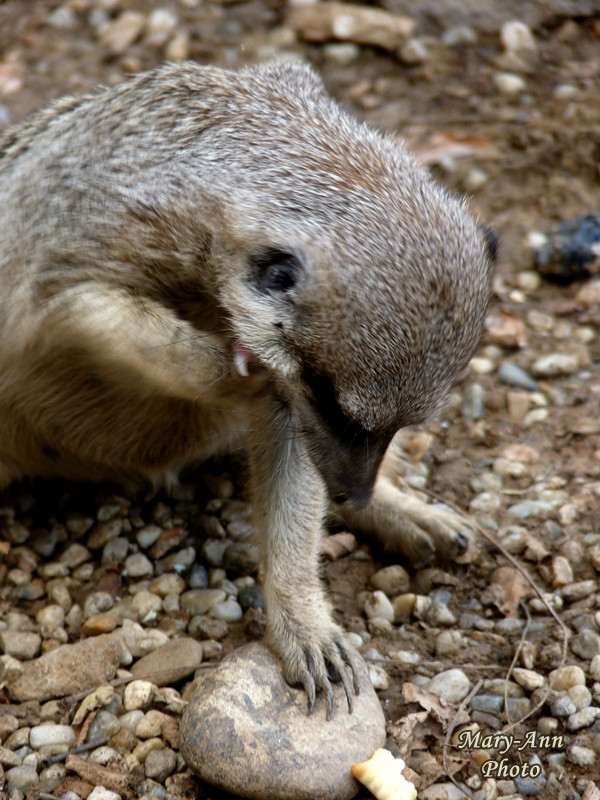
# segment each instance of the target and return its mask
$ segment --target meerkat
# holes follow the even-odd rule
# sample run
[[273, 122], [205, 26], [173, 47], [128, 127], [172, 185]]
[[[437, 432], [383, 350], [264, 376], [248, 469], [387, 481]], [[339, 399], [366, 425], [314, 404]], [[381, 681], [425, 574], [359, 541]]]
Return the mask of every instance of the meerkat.
[[243, 445], [248, 453], [250, 493], [259, 540], [261, 576], [267, 612], [267, 636], [289, 683], [304, 687], [310, 710], [322, 692], [332, 713], [332, 681], [342, 681], [350, 711], [354, 692], [352, 660], [321, 585], [317, 551], [328, 507], [354, 529], [374, 533], [414, 561], [426, 561], [435, 547], [449, 557], [464, 548], [464, 532], [396, 487], [380, 464], [396, 432], [434, 414], [478, 345], [485, 317], [495, 252], [494, 235], [474, 221], [462, 202], [438, 187], [397, 141], [353, 120], [328, 96], [314, 70], [300, 65], [265, 65], [236, 72], [189, 64], [165, 66], [85, 97], [63, 99], [6, 132], [0, 141], [0, 487], [22, 477], [59, 476], [74, 480], [143, 477], [157, 483], [189, 464]]

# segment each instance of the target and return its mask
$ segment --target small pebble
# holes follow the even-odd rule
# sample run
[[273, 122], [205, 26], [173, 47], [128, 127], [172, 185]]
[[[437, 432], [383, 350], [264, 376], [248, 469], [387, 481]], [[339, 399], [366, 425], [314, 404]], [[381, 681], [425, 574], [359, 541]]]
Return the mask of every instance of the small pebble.
[[439, 673], [430, 680], [427, 685], [427, 690], [437, 695], [448, 702], [453, 704], [460, 703], [466, 696], [470, 690], [471, 684], [465, 673], [458, 669], [451, 669]]
[[576, 357], [568, 354], [555, 352], [541, 357], [536, 360], [532, 366], [532, 372], [539, 377], [554, 377], [572, 374], [578, 370], [580, 366]]
[[574, 665], [570, 665], [551, 671], [548, 677], [550, 688], [560, 691], [567, 691], [572, 687], [578, 685], [585, 686], [586, 680], [584, 671], [581, 667]]
[[364, 606], [364, 612], [368, 619], [380, 618], [393, 623], [395, 614], [392, 604], [386, 595], [381, 590], [377, 590], [366, 598]]
[[135, 732], [139, 738], [146, 739], [160, 736], [162, 731], [163, 726], [171, 717], [155, 709], [151, 709], [144, 716], [137, 725]]
[[162, 528], [156, 525], [147, 525], [139, 529], [136, 535], [136, 541], [142, 549], [146, 549], [150, 547], [159, 539], [163, 532]]
[[43, 748], [47, 751], [51, 747], [53, 751], [52, 754], [56, 754], [64, 752], [74, 745], [77, 737], [75, 732], [70, 725], [48, 724], [31, 727], [30, 733], [29, 743], [32, 750], [39, 750]]
[[17, 787], [23, 792], [28, 792], [38, 786], [39, 782], [37, 770], [34, 766], [22, 764], [23, 765], [6, 770], [4, 776], [8, 784], [12, 784]]
[[103, 786], [97, 786], [92, 789], [88, 796], [86, 800], [121, 800], [121, 795], [108, 789]]
[[100, 709], [94, 717], [88, 729], [86, 741], [91, 742], [96, 742], [102, 739], [108, 738], [118, 732], [121, 726], [119, 720], [116, 715], [104, 709]]
[[502, 362], [499, 367], [498, 372], [498, 379], [503, 383], [530, 391], [537, 391], [537, 382], [526, 372], [521, 368], [514, 364], [507, 362]]
[[582, 599], [591, 595], [598, 590], [598, 582], [595, 580], [586, 580], [568, 584], [563, 586], [562, 591], [563, 598], [568, 602], [572, 602]]
[[384, 667], [376, 664], [368, 664], [368, 672], [369, 678], [373, 687], [376, 691], [382, 691], [389, 688], [389, 677]]
[[532, 670], [520, 668], [514, 668], [513, 672], [513, 676], [516, 682], [522, 686], [529, 692], [542, 687], [545, 683], [545, 679], [543, 675]]
[[567, 760], [571, 763], [584, 767], [594, 766], [596, 755], [594, 750], [584, 746], [573, 744], [567, 751]]
[[562, 718], [569, 717], [576, 713], [576, 709], [575, 705], [566, 694], [560, 694], [551, 705], [552, 714], [556, 717]]
[[234, 622], [240, 619], [243, 615], [243, 611], [239, 603], [232, 596], [223, 601], [213, 604], [208, 613], [210, 617], [228, 622]]
[[398, 52], [399, 57], [402, 62], [409, 65], [421, 64], [427, 61], [430, 57], [429, 51], [425, 43], [419, 39], [414, 38], [408, 40], [400, 49]]
[[600, 717], [600, 708], [589, 706], [570, 715], [567, 720], [567, 726], [570, 731], [574, 732], [590, 726]]
[[14, 630], [7, 630], [0, 632], [0, 648], [3, 653], [20, 661], [28, 661], [34, 659], [40, 653], [41, 645], [41, 638], [39, 634], [31, 632], [22, 632]]
[[152, 750], [148, 755], [144, 763], [144, 770], [147, 777], [152, 778], [162, 783], [175, 771], [177, 764], [177, 755], [172, 749], [165, 747], [161, 749]]
[[407, 571], [401, 565], [388, 565], [372, 575], [370, 579], [371, 585], [376, 589], [381, 591], [389, 598], [393, 598], [400, 594], [408, 592], [410, 584], [410, 577]]
[[150, 35], [159, 34], [169, 34], [173, 32], [177, 26], [179, 21], [177, 15], [170, 10], [165, 8], [157, 8], [150, 13], [146, 24], [146, 33]]
[[552, 566], [551, 566], [553, 578], [552, 583], [553, 588], [563, 587], [574, 582], [574, 574], [570, 562], [564, 556], [555, 556], [552, 560]]
[[124, 697], [124, 706], [127, 711], [146, 708], [151, 702], [155, 688], [154, 684], [148, 681], [140, 680], [135, 680], [125, 686]]
[[508, 72], [497, 72], [493, 74], [493, 81], [497, 89], [503, 94], [511, 96], [525, 91], [526, 87], [526, 82], [521, 76]]
[[507, 51], [528, 51], [532, 52], [536, 50], [536, 43], [532, 32], [528, 25], [518, 20], [511, 20], [503, 23], [500, 32], [500, 38], [503, 48]]
[[153, 563], [142, 553], [134, 553], [125, 560], [124, 565], [125, 574], [131, 578], [136, 579], [148, 577], [153, 574]]
[[600, 654], [600, 635], [589, 629], [585, 629], [572, 637], [569, 643], [571, 651], [586, 661], [590, 661], [596, 655]]

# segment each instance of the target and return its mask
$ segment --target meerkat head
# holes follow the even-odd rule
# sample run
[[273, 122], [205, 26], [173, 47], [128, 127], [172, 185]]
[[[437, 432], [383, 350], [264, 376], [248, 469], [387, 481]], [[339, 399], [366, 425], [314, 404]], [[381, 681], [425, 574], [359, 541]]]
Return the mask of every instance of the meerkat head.
[[[302, 68], [265, 68], [251, 86], [253, 114], [243, 120], [254, 146], [228, 163], [235, 180], [227, 196], [225, 235], [213, 242], [215, 260], [219, 266], [221, 301], [229, 313], [235, 363], [243, 375], [247, 359], [256, 358], [270, 369], [278, 392], [288, 406], [333, 500], [361, 506], [368, 501], [381, 460], [394, 433], [402, 427], [422, 422], [437, 411], [478, 345], [485, 318], [496, 246], [494, 235], [474, 221], [463, 203], [436, 186], [399, 143], [354, 122], [327, 97], [312, 73]], [[273, 120], [272, 134], [261, 139], [251, 133], [258, 113]]]

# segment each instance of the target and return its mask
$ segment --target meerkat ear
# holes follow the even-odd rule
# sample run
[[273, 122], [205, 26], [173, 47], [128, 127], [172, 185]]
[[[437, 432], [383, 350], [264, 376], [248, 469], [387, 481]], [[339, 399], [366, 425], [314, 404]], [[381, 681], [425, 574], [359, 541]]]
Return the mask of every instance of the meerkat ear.
[[284, 293], [290, 291], [296, 284], [298, 279], [303, 271], [303, 265], [300, 259], [296, 254], [277, 248], [267, 248], [256, 253], [249, 258], [250, 263], [251, 279], [253, 283], [260, 292], [265, 294]]
[[499, 248], [499, 239], [494, 229], [486, 225], [482, 225], [481, 228], [486, 244], [489, 258], [492, 265], [495, 265], [497, 261]]

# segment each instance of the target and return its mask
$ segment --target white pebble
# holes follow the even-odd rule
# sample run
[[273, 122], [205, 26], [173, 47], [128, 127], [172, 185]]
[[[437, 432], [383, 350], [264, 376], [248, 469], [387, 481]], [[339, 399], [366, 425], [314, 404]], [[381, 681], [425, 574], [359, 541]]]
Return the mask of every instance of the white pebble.
[[592, 657], [589, 668], [590, 677], [595, 681], [600, 681], [600, 653]]
[[377, 590], [366, 598], [364, 606], [364, 611], [368, 619], [380, 618], [386, 620], [390, 623], [394, 621], [394, 610], [390, 601], [382, 591]]
[[513, 73], [505, 72], [496, 72], [493, 76], [493, 80], [496, 87], [502, 94], [510, 95], [514, 95], [524, 91], [526, 87], [525, 79]]
[[189, 37], [186, 32], [182, 32], [175, 35], [167, 44], [164, 51], [165, 58], [170, 61], [181, 62], [187, 60], [189, 57], [189, 50], [190, 48]]
[[555, 352], [541, 357], [536, 360], [532, 366], [532, 371], [536, 376], [553, 377], [572, 374], [579, 369], [579, 364], [575, 356], [568, 354]]
[[150, 703], [152, 699], [155, 687], [151, 682], [142, 680], [134, 680], [126, 686], [124, 694], [124, 705], [126, 710], [129, 711], [146, 708]]
[[464, 180], [464, 187], [469, 192], [475, 192], [482, 188], [488, 182], [489, 178], [488, 174], [479, 168], [473, 167], [468, 172]]
[[228, 622], [233, 622], [239, 620], [243, 615], [243, 610], [237, 601], [231, 597], [224, 601], [214, 604], [208, 613], [210, 617]]
[[570, 665], [551, 671], [548, 677], [550, 687], [558, 691], [567, 691], [572, 687], [578, 685], [585, 686], [586, 681], [584, 671], [580, 666]]
[[595, 752], [590, 748], [578, 745], [574, 745], [567, 751], [567, 760], [574, 764], [581, 766], [592, 766], [595, 762]]
[[141, 623], [146, 623], [152, 621], [157, 617], [159, 612], [162, 608], [162, 601], [159, 596], [147, 590], [143, 589], [135, 594], [131, 602], [131, 606], [136, 612]]
[[347, 43], [334, 43], [327, 45], [323, 48], [323, 53], [328, 60], [339, 64], [346, 65], [356, 60], [360, 55], [360, 48], [354, 44], [349, 42]]
[[531, 30], [525, 23], [517, 20], [512, 20], [504, 23], [501, 28], [500, 35], [501, 42], [504, 49], [509, 52], [532, 51], [536, 51], [536, 43]]
[[153, 574], [153, 563], [142, 553], [134, 553], [127, 558], [124, 563], [125, 574], [134, 579], [148, 577]]
[[549, 413], [548, 409], [544, 408], [537, 408], [539, 409], [534, 409], [526, 414], [523, 420], [523, 426], [528, 427], [539, 422], [545, 421], [548, 417]]
[[59, 605], [54, 604], [46, 606], [39, 611], [36, 616], [36, 620], [42, 629], [52, 630], [54, 628], [63, 626], [65, 619], [65, 610]]
[[173, 32], [178, 23], [178, 16], [168, 9], [162, 9], [158, 8], [151, 12], [146, 23], [146, 32], [151, 36], [159, 34], [168, 34]]
[[471, 688], [471, 684], [467, 676], [462, 670], [456, 669], [450, 669], [437, 674], [426, 685], [427, 690], [452, 704], [460, 703], [467, 695]]
[[89, 760], [104, 766], [117, 755], [116, 751], [111, 747], [105, 745], [97, 748], [90, 753]]
[[558, 520], [561, 525], [568, 525], [573, 523], [579, 518], [580, 510], [574, 503], [568, 503], [558, 508]]
[[88, 800], [121, 800], [121, 795], [115, 792], [109, 790], [102, 786], [96, 786], [90, 793], [88, 796]]
[[513, 676], [516, 682], [522, 686], [528, 691], [532, 691], [543, 686], [545, 682], [544, 676], [532, 670], [520, 668], [515, 668], [513, 671]]
[[32, 749], [37, 750], [51, 746], [55, 747], [59, 746], [65, 750], [69, 749], [76, 742], [76, 734], [72, 727], [68, 725], [47, 724], [32, 727], [30, 731], [29, 744]]
[[542, 280], [540, 275], [538, 272], [531, 270], [522, 270], [515, 277], [515, 282], [518, 288], [528, 293], [535, 292], [540, 288]]
[[582, 93], [579, 88], [570, 84], [558, 84], [553, 90], [553, 96], [557, 101], [566, 102], [576, 100], [580, 98]]
[[429, 53], [428, 49], [422, 40], [414, 38], [407, 41], [399, 50], [399, 56], [402, 61], [407, 64], [412, 65], [424, 63], [429, 57]]
[[417, 665], [420, 661], [420, 656], [417, 652], [411, 651], [400, 650], [389, 653], [389, 658], [396, 661], [406, 665]]
[[488, 374], [493, 372], [495, 368], [495, 364], [491, 359], [483, 357], [475, 357], [471, 359], [469, 364], [470, 368], [475, 372], [479, 374]]
[[373, 687], [375, 690], [380, 691], [387, 689], [389, 686], [389, 677], [383, 666], [373, 664], [368, 664], [368, 674]]
[[592, 701], [592, 694], [586, 686], [580, 685], [575, 685], [568, 689], [567, 693], [569, 697], [575, 705], [577, 712], [581, 711], [591, 705]]

